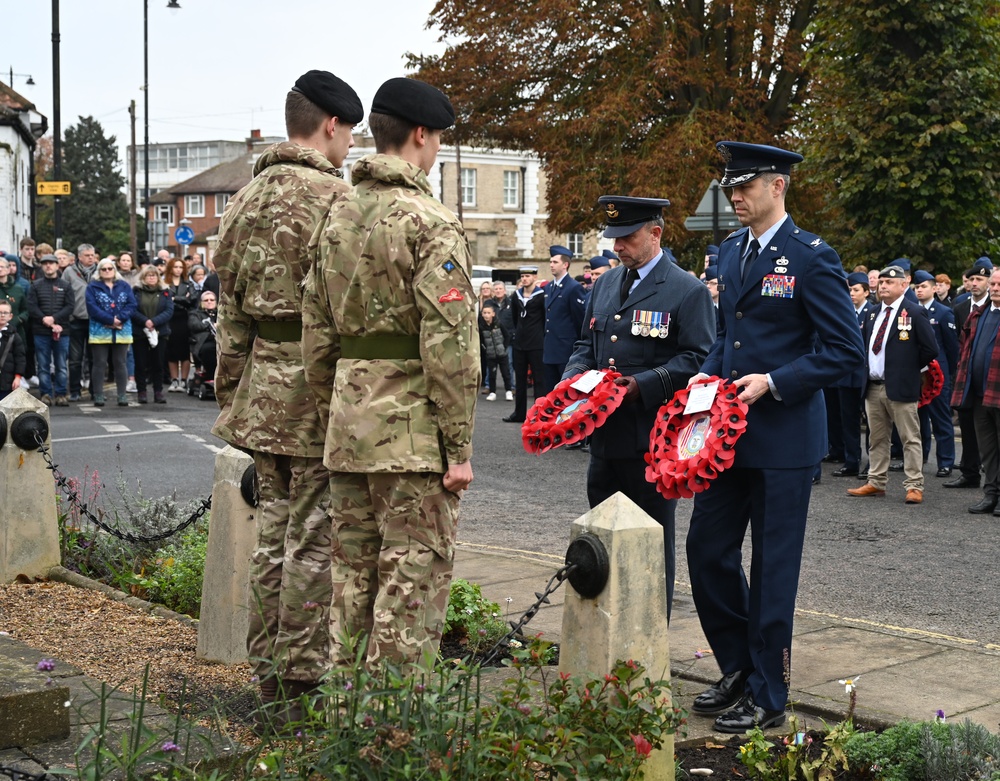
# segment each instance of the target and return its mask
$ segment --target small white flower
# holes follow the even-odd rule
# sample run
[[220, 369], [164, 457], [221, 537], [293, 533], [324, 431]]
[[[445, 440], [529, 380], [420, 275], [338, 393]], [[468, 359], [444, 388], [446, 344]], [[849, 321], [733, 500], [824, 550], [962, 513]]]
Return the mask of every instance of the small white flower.
[[839, 683], [845, 686], [845, 693], [850, 694], [856, 687], [856, 682], [862, 676], [858, 675], [852, 678], [842, 679], [839, 680]]

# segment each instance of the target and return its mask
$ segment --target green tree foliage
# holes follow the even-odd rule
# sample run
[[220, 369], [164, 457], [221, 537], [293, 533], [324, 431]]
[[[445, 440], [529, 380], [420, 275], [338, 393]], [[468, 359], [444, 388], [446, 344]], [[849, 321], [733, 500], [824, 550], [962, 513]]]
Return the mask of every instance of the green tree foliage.
[[907, 256], [922, 266], [956, 274], [995, 245], [998, 229], [997, 209], [1000, 132], [1000, 48], [996, 4], [987, 0], [853, 0], [846, 2], [823, 0], [814, 30], [818, 41], [809, 57], [814, 78], [807, 119], [800, 128], [809, 141], [806, 167], [813, 181], [827, 185], [828, 220], [823, 232], [849, 265], [857, 262], [880, 268], [896, 257]]
[[63, 177], [73, 183], [73, 194], [63, 199], [62, 215], [63, 225], [63, 245], [73, 251], [81, 243], [92, 243], [102, 255], [128, 246], [128, 209], [123, 189], [125, 181], [120, 169], [115, 136], [106, 137], [100, 123], [92, 117], [81, 117], [77, 125], [67, 128], [63, 145]]
[[767, 143], [786, 133], [806, 92], [809, 76], [802, 66], [808, 40], [804, 36], [818, 0], [736, 0], [732, 2], [641, 0], [439, 0], [429, 21], [454, 43], [440, 57], [410, 57], [422, 78], [442, 88], [451, 97], [460, 117], [454, 133], [463, 142], [537, 151], [548, 177], [549, 227], [558, 231], [595, 229], [601, 222], [596, 199], [606, 193], [669, 197], [674, 205], [668, 212], [667, 243], [677, 244], [691, 237], [682, 227], [713, 176], [719, 176], [721, 164], [713, 143], [727, 137]]

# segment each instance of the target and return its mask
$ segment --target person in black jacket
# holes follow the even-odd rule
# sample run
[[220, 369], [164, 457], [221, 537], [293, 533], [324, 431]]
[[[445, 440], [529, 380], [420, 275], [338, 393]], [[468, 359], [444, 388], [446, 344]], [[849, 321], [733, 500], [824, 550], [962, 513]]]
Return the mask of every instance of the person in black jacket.
[[507, 335], [503, 326], [498, 318], [496, 309], [492, 307], [484, 307], [481, 313], [479, 326], [481, 351], [485, 364], [485, 375], [488, 392], [487, 401], [496, 401], [496, 375], [498, 368], [503, 379], [507, 400], [512, 400], [512, 395], [506, 345]]
[[188, 327], [190, 342], [190, 350], [196, 365], [207, 378], [207, 382], [214, 384], [214, 379], [217, 363], [217, 348], [216, 339], [218, 310], [217, 309], [217, 295], [212, 290], [204, 290], [200, 297], [200, 308], [189, 313], [188, 320]]
[[[35, 349], [36, 363], [39, 379], [40, 400], [47, 405], [68, 406], [68, 386], [69, 324], [74, 306], [74, 296], [72, 288], [59, 277], [58, 260], [55, 255], [47, 254], [39, 260], [44, 275], [32, 283], [28, 293], [28, 306]], [[52, 373], [50, 367], [53, 363], [55, 368], [54, 389]]]
[[515, 409], [509, 416], [503, 418], [504, 422], [523, 423], [527, 412], [527, 399], [528, 371], [530, 366], [536, 400], [545, 396], [548, 391], [545, 386], [545, 373], [543, 359], [546, 315], [544, 290], [536, 284], [538, 266], [521, 266], [520, 271], [520, 286], [513, 296], [512, 311], [514, 325], [513, 346], [513, 365], [516, 378]]
[[25, 370], [25, 351], [24, 344], [12, 323], [13, 311], [11, 304], [6, 299], [0, 298], [0, 400], [20, 386], [20, 380]]
[[137, 399], [140, 404], [148, 403], [147, 382], [152, 383], [155, 403], [166, 404], [163, 389], [163, 366], [165, 359], [166, 344], [171, 332], [170, 325], [174, 312], [173, 298], [155, 266], [146, 264], [140, 271], [139, 284], [132, 289], [138, 306], [132, 316], [133, 324], [133, 351], [135, 356]]

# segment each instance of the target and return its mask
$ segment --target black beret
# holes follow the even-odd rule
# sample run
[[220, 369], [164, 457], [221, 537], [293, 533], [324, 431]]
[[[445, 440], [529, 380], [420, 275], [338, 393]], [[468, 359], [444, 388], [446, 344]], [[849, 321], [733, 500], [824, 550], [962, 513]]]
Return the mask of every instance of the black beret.
[[350, 124], [356, 124], [362, 121], [364, 114], [362, 102], [352, 87], [329, 71], [311, 70], [297, 79], [292, 90], [300, 93], [317, 106], [330, 115]]
[[451, 127], [455, 122], [455, 112], [448, 98], [438, 89], [424, 82], [414, 79], [399, 77], [390, 79], [381, 85], [374, 98], [371, 111], [397, 117], [418, 126], [441, 130]]

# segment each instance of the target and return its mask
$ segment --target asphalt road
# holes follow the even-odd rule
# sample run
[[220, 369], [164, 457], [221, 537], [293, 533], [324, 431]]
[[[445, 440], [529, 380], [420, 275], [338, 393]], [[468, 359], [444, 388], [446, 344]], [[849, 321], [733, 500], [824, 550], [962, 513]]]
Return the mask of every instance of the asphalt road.
[[[848, 497], [845, 490], [860, 484], [853, 478], [832, 478], [833, 465], [824, 465], [825, 477], [813, 492], [798, 601], [799, 609], [950, 636], [1000, 647], [1000, 573], [996, 552], [1000, 518], [970, 515], [965, 508], [981, 498], [979, 490], [943, 490], [932, 459], [926, 468], [925, 502], [917, 506], [903, 504], [902, 475], [892, 473], [886, 499]], [[103, 500], [114, 502], [119, 474], [130, 488], [139, 482], [144, 496], [153, 498], [174, 493], [180, 498], [200, 499], [211, 491], [214, 455], [223, 444], [208, 432], [217, 412], [214, 404], [174, 393], [167, 396], [169, 404], [97, 408], [87, 404], [51, 409], [54, 459], [63, 473], [86, 480], [95, 469], [104, 485]], [[477, 412], [474, 464], [475, 480], [463, 500], [459, 539], [467, 543], [551, 555], [554, 570], [567, 547], [571, 522], [587, 510], [585, 484], [588, 456], [580, 451], [557, 450], [538, 457], [523, 452], [518, 425], [501, 422], [513, 403], [482, 401]], [[684, 545], [692, 501], [680, 500], [677, 513], [678, 585], [684, 591], [688, 582]]]

